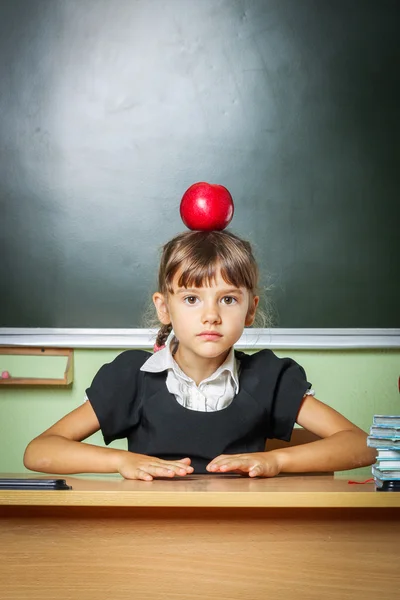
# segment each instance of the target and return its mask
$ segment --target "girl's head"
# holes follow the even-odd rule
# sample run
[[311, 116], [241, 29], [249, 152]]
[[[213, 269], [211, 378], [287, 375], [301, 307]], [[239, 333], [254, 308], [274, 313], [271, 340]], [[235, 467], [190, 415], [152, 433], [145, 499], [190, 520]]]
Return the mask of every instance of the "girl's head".
[[[219, 277], [228, 285], [234, 288], [244, 288], [248, 293], [249, 301], [248, 305], [249, 313], [246, 318], [246, 324], [252, 322], [257, 304], [258, 268], [250, 244], [229, 231], [189, 231], [178, 235], [164, 245], [160, 262], [158, 284], [159, 291], [168, 305], [168, 299], [174, 292], [174, 288], [198, 288], [212, 286]], [[157, 337], [156, 348], [162, 346], [172, 328], [171, 322], [163, 324]]]

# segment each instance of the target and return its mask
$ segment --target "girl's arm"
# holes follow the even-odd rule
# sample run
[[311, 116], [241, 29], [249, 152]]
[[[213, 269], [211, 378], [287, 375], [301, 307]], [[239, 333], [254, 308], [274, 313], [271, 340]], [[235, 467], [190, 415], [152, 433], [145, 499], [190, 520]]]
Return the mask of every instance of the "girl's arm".
[[367, 434], [339, 413], [310, 395], [306, 395], [297, 416], [297, 423], [306, 429], [317, 435], [323, 439], [311, 443], [263, 452], [239, 455], [223, 455], [216, 458], [208, 465], [207, 469], [212, 472], [221, 472], [238, 471], [247, 472], [251, 476], [262, 476], [269, 477], [274, 476], [281, 472], [296, 473], [346, 470], [369, 465], [375, 462], [376, 454], [375, 450], [366, 446]]
[[375, 462], [376, 456], [376, 450], [367, 446], [367, 434], [339, 413], [310, 395], [306, 395], [303, 401], [297, 417], [297, 423], [323, 439], [310, 443], [271, 451], [277, 458], [281, 472], [301, 472], [334, 471], [351, 469], [369, 465]]
[[24, 453], [24, 466], [30, 470], [49, 473], [67, 474], [78, 473], [119, 473], [127, 479], [135, 479], [152, 480], [154, 476], [172, 477], [176, 475], [185, 475], [193, 471], [188, 458], [177, 461], [165, 461], [157, 458], [116, 449], [97, 446], [81, 442], [100, 429], [100, 424], [90, 402], [86, 401], [83, 405], [74, 410], [29, 443]]
[[99, 422], [90, 402], [85, 402], [30, 442], [25, 451], [24, 458], [24, 466], [31, 470], [52, 473], [116, 472], [119, 457], [121, 450], [108, 449], [80, 442], [96, 432], [100, 429]]

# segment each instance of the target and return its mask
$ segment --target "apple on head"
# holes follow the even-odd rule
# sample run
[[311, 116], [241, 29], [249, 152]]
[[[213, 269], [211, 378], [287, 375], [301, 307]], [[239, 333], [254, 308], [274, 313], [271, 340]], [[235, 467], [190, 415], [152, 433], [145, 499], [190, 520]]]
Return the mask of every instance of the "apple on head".
[[222, 230], [226, 228], [232, 219], [234, 211], [234, 206], [232, 197], [230, 193], [224, 186], [216, 184], [211, 184], [204, 182], [198, 182], [189, 187], [183, 195], [180, 205], [180, 214], [183, 222], [190, 230], [201, 230], [205, 231], [218, 230]]

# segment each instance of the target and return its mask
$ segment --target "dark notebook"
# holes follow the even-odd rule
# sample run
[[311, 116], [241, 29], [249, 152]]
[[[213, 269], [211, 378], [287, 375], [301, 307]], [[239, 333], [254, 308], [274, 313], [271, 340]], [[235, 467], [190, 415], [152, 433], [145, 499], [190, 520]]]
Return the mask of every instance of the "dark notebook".
[[396, 491], [400, 492], [400, 480], [375, 480], [376, 490], [377, 491], [387, 492]]
[[69, 490], [73, 488], [67, 485], [65, 479], [26, 479], [22, 478], [18, 479], [8, 478], [0, 478], [0, 489], [12, 489], [35, 490]]

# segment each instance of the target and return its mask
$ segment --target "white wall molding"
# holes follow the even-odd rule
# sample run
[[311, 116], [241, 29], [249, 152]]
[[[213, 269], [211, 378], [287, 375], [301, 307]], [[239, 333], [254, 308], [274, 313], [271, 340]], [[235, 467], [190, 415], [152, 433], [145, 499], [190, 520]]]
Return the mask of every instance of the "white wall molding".
[[[357, 349], [380, 348], [400, 348], [400, 329], [283, 329], [278, 328], [266, 329], [249, 328], [245, 330], [235, 347], [239, 349], [259, 349], [263, 348], [288, 349]], [[0, 328], [0, 346], [26, 346], [80, 348], [114, 348], [121, 349], [136, 348], [151, 349], [154, 345], [156, 330], [146, 329], [65, 329], [57, 328], [53, 329], [45, 328]]]

